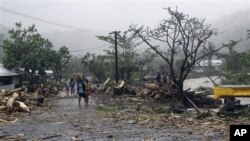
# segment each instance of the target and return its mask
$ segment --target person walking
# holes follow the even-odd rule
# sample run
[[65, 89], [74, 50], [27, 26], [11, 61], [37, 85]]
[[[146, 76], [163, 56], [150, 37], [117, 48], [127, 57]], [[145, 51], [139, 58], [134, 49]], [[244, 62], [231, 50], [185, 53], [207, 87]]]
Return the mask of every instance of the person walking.
[[91, 92], [91, 84], [88, 79], [85, 80], [86, 84], [85, 83], [86, 87], [86, 98], [85, 96], [86, 101], [86, 105], [88, 105], [89, 101], [89, 96]]
[[160, 72], [157, 72], [156, 80], [159, 86], [160, 84], [161, 86], [161, 76]]
[[75, 80], [73, 76], [70, 80], [70, 87], [71, 95], [74, 96], [75, 92], [75, 87], [74, 89], [75, 85]]
[[66, 78], [65, 83], [65, 88], [67, 96], [69, 96], [70, 82], [68, 78]]
[[82, 77], [80, 76], [78, 76], [77, 84], [77, 88], [78, 100], [78, 104], [80, 109], [81, 107], [81, 98], [83, 97], [85, 101], [85, 104], [87, 107], [88, 103], [88, 102], [86, 98], [87, 96], [86, 87]]

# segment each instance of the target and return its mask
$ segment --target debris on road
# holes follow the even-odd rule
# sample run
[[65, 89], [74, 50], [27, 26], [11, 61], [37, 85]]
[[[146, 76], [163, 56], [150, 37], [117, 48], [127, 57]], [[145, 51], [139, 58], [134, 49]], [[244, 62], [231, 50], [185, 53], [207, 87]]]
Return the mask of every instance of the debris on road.
[[25, 86], [11, 90], [6, 90], [4, 89], [0, 90], [0, 112], [1, 110], [0, 118], [0, 122], [5, 122], [3, 123], [9, 122], [13, 122], [19, 114], [24, 113], [29, 113], [34, 109], [36, 109], [36, 107], [44, 105], [44, 101], [45, 97], [49, 96], [53, 94], [58, 93], [59, 88], [56, 87], [58, 86], [52, 84], [45, 86], [43, 89], [39, 88], [34, 92], [28, 92], [28, 90]]

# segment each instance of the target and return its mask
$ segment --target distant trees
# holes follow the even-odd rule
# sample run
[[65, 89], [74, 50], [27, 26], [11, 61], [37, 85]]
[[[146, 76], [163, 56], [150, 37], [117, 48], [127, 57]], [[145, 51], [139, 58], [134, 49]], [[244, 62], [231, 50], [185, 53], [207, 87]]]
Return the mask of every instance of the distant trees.
[[[119, 66], [119, 70], [120, 78], [124, 80], [131, 81], [131, 78], [132, 72], [138, 71], [140, 70], [139, 66], [143, 63], [142, 58], [140, 58], [140, 53], [139, 53], [137, 48], [141, 43], [142, 42], [137, 42], [138, 38], [136, 35], [128, 31], [123, 31], [118, 37], [118, 52], [119, 54], [118, 58]], [[113, 63], [114, 65], [114, 46], [111, 46], [111, 49], [108, 49], [104, 50], [106, 53], [106, 58], [108, 58], [110, 59], [110, 63]], [[114, 41], [113, 37], [109, 35], [110, 36], [97, 36], [98, 39], [101, 40], [111, 43], [113, 45], [114, 45]]]
[[[87, 53], [86, 53], [82, 59], [82, 63], [87, 69], [87, 73], [89, 73], [93, 75], [99, 80], [104, 80], [108, 78], [109, 77], [114, 78], [115, 71], [114, 70], [114, 53], [111, 53], [109, 52], [103, 55], [98, 55]], [[142, 68], [145, 66], [147, 66], [147, 63], [152, 61], [152, 60], [155, 56], [154, 54], [148, 51], [146, 51], [142, 53], [138, 53], [138, 55], [134, 58], [137, 63], [133, 64], [133, 67], [132, 65], [130, 66], [136, 69], [132, 71], [135, 73], [138, 74], [138, 75], [134, 77], [140, 78], [142, 74]], [[130, 77], [122, 78], [121, 79], [129, 81], [131, 81], [132, 75], [130, 79]]]
[[83, 73], [85, 76], [85, 74], [87, 71], [87, 67], [86, 67], [82, 65], [81, 66], [82, 58], [83, 57], [77, 56], [71, 56], [66, 66], [63, 70], [63, 76], [67, 78], [70, 78], [75, 74]]
[[248, 29], [247, 32], [247, 40], [250, 39], [250, 29]]
[[46, 58], [51, 58], [48, 60], [52, 60], [49, 62], [50, 68], [51, 69], [52, 69], [54, 77], [57, 81], [61, 82], [63, 70], [63, 68], [64, 70], [69, 62], [70, 57], [71, 57], [70, 55], [67, 47], [64, 46], [60, 48], [59, 51], [53, 51], [55, 50], [50, 51], [49, 55], [50, 56]]
[[221, 72], [222, 80], [221, 84], [233, 85], [250, 84], [249, 82], [250, 78], [249, 73], [250, 67], [250, 51], [244, 52], [243, 53], [236, 51], [235, 47], [237, 47], [237, 44], [242, 40], [237, 41], [233, 41], [233, 39], [228, 47], [227, 45], [227, 52], [221, 53], [216, 53], [216, 56], [219, 58], [223, 59], [223, 64]]
[[4, 46], [2, 46], [3, 44], [3, 38], [4, 36], [1, 32], [0, 34], [0, 63], [2, 63], [3, 51], [2, 53], [3, 49], [2, 47]]
[[82, 64], [88, 68], [88, 70], [87, 71], [91, 73], [91, 74], [95, 76], [95, 78], [98, 78], [98, 80], [104, 80], [111, 76], [111, 72], [113, 72], [112, 64], [108, 61], [107, 60], [107, 56], [103, 55], [98, 55], [87, 53], [87, 55], [86, 53], [82, 59]]
[[[180, 95], [180, 98], [183, 98], [182, 93], [183, 95], [183, 82], [187, 77], [195, 63], [199, 61], [205, 57], [221, 49], [222, 47], [215, 49], [209, 51], [199, 56], [199, 52], [206, 43], [208, 39], [212, 36], [216, 34], [216, 30], [210, 28], [210, 25], [205, 24], [205, 19], [200, 19], [191, 17], [183, 13], [176, 10], [172, 10], [168, 7], [167, 11], [170, 16], [168, 19], [163, 19], [161, 23], [154, 29], [146, 28], [142, 27], [138, 27], [135, 25], [131, 25], [131, 30], [145, 43], [161, 57], [165, 61], [167, 68], [166, 72], [169, 72], [169, 77], [176, 87]], [[180, 67], [176, 69], [180, 71], [175, 71], [178, 62]]]
[[46, 69], [53, 69], [56, 76], [56, 80], [60, 80], [61, 73], [61, 69], [65, 66], [69, 57], [69, 53], [67, 48], [63, 47], [58, 51], [52, 50], [53, 45], [49, 40], [42, 37], [37, 31], [34, 25], [30, 26], [26, 29], [27, 28], [22, 28], [22, 23], [15, 23], [16, 27], [9, 31], [9, 38], [3, 41], [4, 52], [3, 63], [5, 67], [9, 69], [16, 68], [24, 68], [24, 70], [30, 77], [34, 77], [37, 70], [40, 77], [44, 77], [46, 73], [45, 72]]
[[[136, 35], [128, 31], [123, 31], [118, 37], [118, 62], [119, 73], [120, 79], [127, 80], [125, 81], [130, 82], [132, 78], [140, 78], [142, 75], [142, 68], [145, 68], [149, 62], [153, 60], [155, 58], [155, 54], [147, 50], [139, 50], [138, 46], [142, 43], [141, 42], [137, 42], [138, 38]], [[103, 80], [109, 77], [113, 78], [115, 73], [115, 69], [114, 65], [115, 60], [114, 47], [114, 40], [112, 36], [108, 35], [109, 36], [97, 36], [98, 39], [109, 43], [112, 45], [107, 49], [104, 50], [105, 54], [103, 55], [97, 55], [88, 53], [84, 55], [83, 59], [82, 60], [82, 64], [84, 64], [90, 73], [100, 80]]]
[[[203, 50], [204, 52], [203, 53], [204, 55], [216, 49], [215, 45], [211, 42], [210, 43], [209, 41], [207, 46], [204, 46]], [[214, 55], [213, 53], [211, 54], [210, 54], [205, 57], [208, 61], [208, 68], [209, 70], [212, 69], [212, 59]]]

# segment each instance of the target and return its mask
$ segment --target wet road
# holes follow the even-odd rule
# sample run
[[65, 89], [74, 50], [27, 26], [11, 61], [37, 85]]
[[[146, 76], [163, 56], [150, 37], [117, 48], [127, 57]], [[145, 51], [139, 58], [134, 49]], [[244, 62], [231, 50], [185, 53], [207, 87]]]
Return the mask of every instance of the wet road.
[[[122, 140], [131, 141], [144, 140], [149, 141], [153, 140], [164, 141], [175, 141], [182, 140], [180, 141], [193, 140], [228, 140], [222, 137], [226, 136], [218, 132], [214, 132], [213, 129], [206, 129], [206, 131], [197, 129], [194, 129], [183, 126], [182, 127], [174, 125], [169, 124], [169, 126], [161, 126], [143, 125], [114, 120], [109, 118], [104, 118], [95, 110], [99, 100], [98, 97], [90, 97], [90, 105], [88, 108], [83, 106], [79, 110], [77, 103], [77, 98], [73, 97], [68, 97], [66, 98], [57, 98], [53, 106], [49, 109], [45, 111], [41, 112], [33, 112], [30, 114], [26, 115], [15, 123], [9, 123], [4, 125], [0, 125], [0, 140], [14, 140], [18, 135], [22, 137], [23, 140], [44, 140], [53, 141], [58, 140], [62, 141], [79, 140], [89, 141], [93, 140], [100, 141]], [[64, 93], [62, 93], [58, 96], [64, 96]]]

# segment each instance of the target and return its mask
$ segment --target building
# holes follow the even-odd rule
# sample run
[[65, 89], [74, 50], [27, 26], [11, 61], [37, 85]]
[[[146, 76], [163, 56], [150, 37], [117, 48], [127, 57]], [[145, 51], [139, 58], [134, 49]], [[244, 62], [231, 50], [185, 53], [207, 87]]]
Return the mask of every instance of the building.
[[203, 60], [199, 62], [198, 63], [200, 64], [196, 64], [193, 69], [193, 71], [198, 72], [203, 72], [203, 69], [208, 70], [206, 69], [220, 70], [218, 69], [222, 66], [223, 62], [222, 60], [211, 60], [211, 66], [209, 66], [209, 64], [208, 60]]
[[15, 85], [19, 83], [19, 77], [17, 73], [14, 73], [6, 69], [1, 65], [0, 66], [0, 89], [3, 89], [10, 90], [15, 88]]

